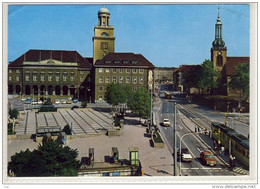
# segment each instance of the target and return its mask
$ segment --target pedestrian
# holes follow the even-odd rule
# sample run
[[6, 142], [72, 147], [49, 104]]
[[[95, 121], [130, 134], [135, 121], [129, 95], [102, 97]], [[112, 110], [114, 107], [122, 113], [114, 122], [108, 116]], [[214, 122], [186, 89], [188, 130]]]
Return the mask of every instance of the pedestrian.
[[215, 139], [213, 143], [214, 143], [214, 149], [217, 150], [217, 146], [216, 141]]
[[221, 148], [221, 154], [224, 158], [225, 154], [225, 149], [223, 145]]

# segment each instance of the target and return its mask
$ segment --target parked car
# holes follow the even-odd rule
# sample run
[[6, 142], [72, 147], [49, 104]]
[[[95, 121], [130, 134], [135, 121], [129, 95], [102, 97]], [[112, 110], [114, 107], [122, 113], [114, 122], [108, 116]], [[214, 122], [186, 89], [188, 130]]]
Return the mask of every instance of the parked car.
[[76, 97], [74, 100], [73, 98], [73, 103], [77, 103], [78, 101], [78, 99]]
[[43, 103], [43, 101], [42, 100], [38, 100], [37, 104], [40, 105], [44, 104]]
[[201, 152], [200, 157], [203, 164], [209, 166], [216, 166], [216, 160], [211, 152], [207, 151], [203, 151], [205, 152]]
[[187, 148], [183, 148], [180, 150], [179, 148], [177, 154], [177, 158], [180, 162], [180, 152], [181, 154], [181, 161], [186, 162], [191, 162], [193, 158], [192, 158], [191, 154], [190, 154], [188, 149]]
[[170, 127], [170, 123], [169, 119], [166, 119], [166, 117], [163, 121], [163, 125], [166, 126]]
[[26, 99], [25, 97], [22, 97], [21, 100], [22, 101], [24, 102]]
[[68, 104], [72, 104], [72, 100], [67, 100], [66, 103]]
[[72, 97], [68, 97], [68, 100], [72, 100]]
[[25, 104], [31, 104], [32, 103], [32, 99], [31, 98], [27, 98], [25, 101]]
[[64, 99], [62, 99], [61, 102], [61, 104], [66, 104], [66, 100]]
[[61, 103], [59, 99], [56, 99], [55, 102], [55, 104], [60, 104]]
[[30, 103], [33, 105], [37, 105], [38, 104], [37, 100], [34, 100]]

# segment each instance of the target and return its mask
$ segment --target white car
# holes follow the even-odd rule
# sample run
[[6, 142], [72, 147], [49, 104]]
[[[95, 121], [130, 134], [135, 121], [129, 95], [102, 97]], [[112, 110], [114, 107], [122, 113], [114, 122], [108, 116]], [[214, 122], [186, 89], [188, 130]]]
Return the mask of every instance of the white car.
[[166, 126], [170, 127], [170, 123], [169, 119], [164, 119], [163, 121], [163, 125]]
[[[191, 154], [190, 154], [188, 149], [186, 148], [182, 148], [181, 151], [181, 161], [186, 162], [191, 162], [193, 158], [192, 158]], [[180, 149], [178, 149], [177, 155], [177, 159], [180, 160]]]
[[60, 104], [61, 103], [60, 100], [56, 99], [58, 100], [55, 100], [55, 104]]
[[22, 97], [21, 100], [22, 101], [24, 102], [26, 99], [25, 97]]
[[43, 104], [42, 100], [38, 100], [37, 104], [38, 102], [38, 105], [42, 105]]
[[66, 104], [66, 100], [62, 99], [61, 102], [61, 104]]

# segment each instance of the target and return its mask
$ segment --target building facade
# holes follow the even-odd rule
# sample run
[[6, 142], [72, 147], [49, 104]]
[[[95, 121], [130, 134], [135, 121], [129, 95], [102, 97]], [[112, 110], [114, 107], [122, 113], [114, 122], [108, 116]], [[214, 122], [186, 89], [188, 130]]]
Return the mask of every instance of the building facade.
[[170, 67], [156, 67], [154, 71], [154, 77], [155, 83], [172, 83], [173, 81], [173, 72], [178, 68]]
[[[70, 96], [82, 100], [86, 100], [90, 102], [104, 101], [104, 95], [107, 84], [116, 82], [122, 84], [131, 85], [135, 89], [142, 87], [148, 88], [148, 81], [153, 88], [153, 74], [154, 66], [145, 58], [141, 54], [127, 53], [115, 53], [115, 46], [114, 27], [110, 25], [110, 13], [108, 9], [104, 7], [98, 11], [98, 25], [94, 27], [93, 48], [93, 58], [87, 58], [83, 57], [76, 51], [48, 50], [30, 50], [15, 60], [9, 63], [8, 68], [8, 94], [26, 95], [30, 96], [34, 95], [39, 97], [46, 96], [53, 98]], [[149, 81], [148, 76], [150, 77]]]

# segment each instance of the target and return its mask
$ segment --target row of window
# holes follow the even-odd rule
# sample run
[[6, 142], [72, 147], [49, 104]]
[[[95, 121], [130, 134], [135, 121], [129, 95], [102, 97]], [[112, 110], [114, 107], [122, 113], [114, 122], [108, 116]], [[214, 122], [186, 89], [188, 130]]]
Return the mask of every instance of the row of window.
[[[104, 92], [105, 91], [105, 87], [103, 86], [99, 86], [98, 88], [98, 92]], [[139, 87], [133, 87], [133, 91], [137, 91], [137, 88]], [[101, 94], [101, 96], [102, 96], [102, 95]]]
[[[115, 83], [119, 82], [120, 83], [124, 83], [124, 76], [118, 76], [120, 77], [114, 76], [112, 78], [112, 82]], [[133, 84], [137, 84], [138, 77], [137, 76], [133, 76], [132, 78], [132, 82]], [[131, 83], [131, 78], [130, 76], [126, 76], [125, 79], [125, 83]], [[139, 77], [139, 84], [143, 84], [144, 82], [144, 77]], [[102, 76], [100, 76], [99, 79], [99, 83], [104, 83], [104, 77]], [[108, 76], [109, 77], [105, 77], [105, 84], [106, 83], [110, 83], [110, 77]]]
[[[81, 71], [80, 70], [80, 74], [86, 74], [86, 72], [89, 74], [89, 71]], [[20, 71], [21, 70], [17, 69], [16, 68], [15, 73], [20, 73]], [[14, 70], [10, 69], [9, 68], [9, 73], [13, 73]], [[29, 74], [31, 72], [27, 70], [25, 73]], [[39, 73], [43, 74], [45, 74], [45, 71], [42, 71]], [[34, 74], [37, 74], [38, 72], [37, 71], [33, 71]], [[56, 74], [60, 74], [60, 72], [55, 72]], [[52, 71], [51, 71], [47, 73], [51, 74], [50, 73], [52, 74]], [[71, 72], [71, 74], [76, 74], [73, 72]]]
[[[54, 81], [54, 78], [57, 83], [58, 82], [60, 81], [60, 75], [55, 75], [55, 77], [51, 74], [50, 73], [47, 77], [47, 81]], [[35, 82], [39, 81], [38, 80], [38, 75], [34, 74], [33, 75], [32, 80]], [[62, 81], [68, 81], [68, 75], [66, 74], [65, 73], [62, 77]], [[25, 77], [25, 81], [30, 81], [30, 79], [31, 79], [29, 74], [26, 74]], [[45, 81], [46, 75], [40, 75], [40, 81]], [[75, 81], [75, 75], [70, 75], [70, 81]], [[80, 82], [83, 82], [85, 78], [86, 77], [82, 76], [80, 78]], [[16, 81], [20, 81], [20, 76], [16, 76]], [[12, 81], [12, 76], [9, 76], [9, 81]], [[88, 78], [88, 82], [90, 82], [90, 78]]]
[[140, 69], [134, 68], [135, 69], [126, 68], [128, 69], [120, 68], [99, 68], [99, 73], [104, 73], [102, 72], [108, 73], [113, 72], [111, 73], [116, 73], [118, 69], [119, 73], [125, 73], [123, 72], [127, 73], [131, 73], [132, 70], [132, 73], [137, 73], [139, 69], [139, 73], [142, 74], [144, 73], [144, 69]]

